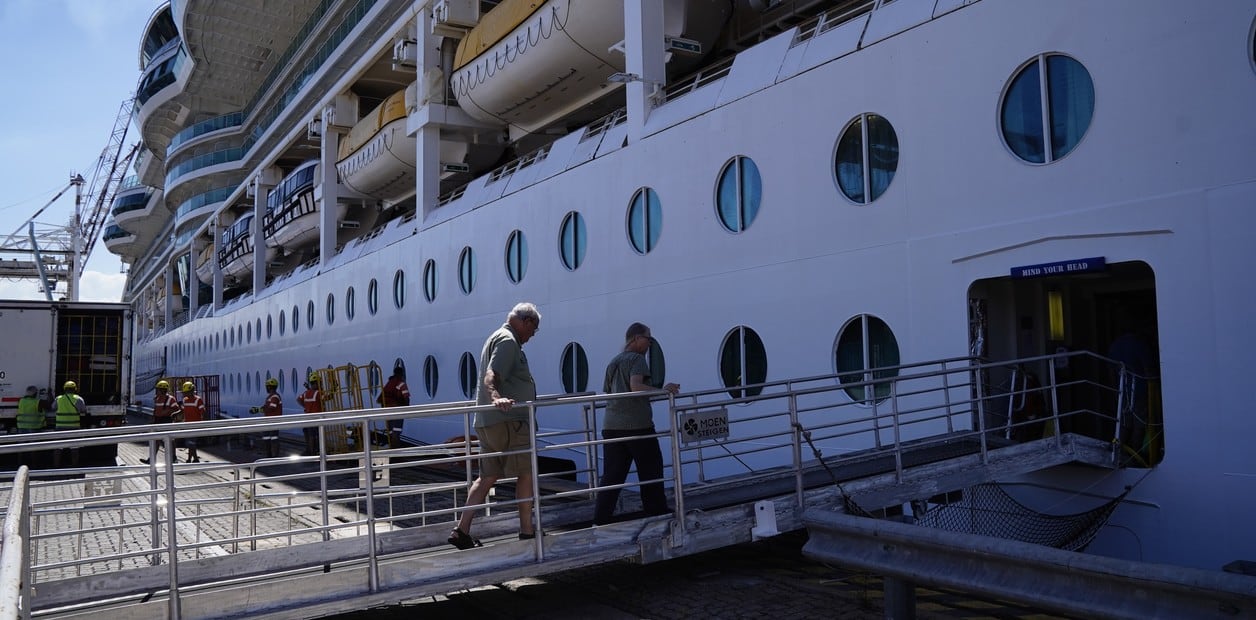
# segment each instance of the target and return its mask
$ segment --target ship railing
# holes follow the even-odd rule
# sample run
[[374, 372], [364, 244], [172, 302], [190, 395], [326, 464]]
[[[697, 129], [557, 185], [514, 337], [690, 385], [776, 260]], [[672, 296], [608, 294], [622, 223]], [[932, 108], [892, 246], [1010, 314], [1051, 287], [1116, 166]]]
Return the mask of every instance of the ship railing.
[[[264, 565], [272, 573], [346, 559], [367, 562], [371, 591], [377, 591], [380, 559], [417, 551], [415, 544], [442, 545], [448, 527], [462, 510], [482, 510], [493, 514], [478, 521], [477, 534], [492, 536], [514, 532], [507, 514], [519, 510], [520, 500], [495, 498], [476, 505], [461, 504], [483, 458], [500, 454], [480, 451], [473, 424], [474, 414], [492, 409], [465, 403], [440, 403], [418, 406], [41, 433], [0, 438], [0, 461], [33, 457], [50, 450], [125, 443], [138, 445], [119, 452], [133, 463], [151, 441], [165, 447], [159, 452], [147, 449], [151, 465], [37, 472], [31, 487], [31, 562], [22, 583], [60, 585], [41, 588], [36, 607], [70, 603], [75, 591], [100, 598], [99, 572], [147, 570], [143, 577], [110, 581], [119, 590], [156, 579], [176, 606], [181, 586], [206, 583], [206, 572], [173, 568], [213, 556], [241, 556], [240, 562], [214, 557], [220, 578], [236, 579]], [[523, 404], [533, 422], [532, 445], [510, 454], [527, 455], [534, 468], [535, 523], [587, 522], [595, 493], [619, 488], [625, 510], [640, 509], [639, 485], [659, 483], [670, 489], [672, 515], [687, 514], [687, 506], [701, 506], [714, 490], [773, 481], [801, 507], [809, 487], [802, 473], [818, 465], [806, 452], [813, 446], [836, 469], [872, 455], [890, 458], [893, 478], [903, 480], [908, 450], [965, 443], [986, 464], [993, 449], [1008, 444], [1006, 425], [991, 429], [985, 411], [991, 402], [986, 376], [1010, 367], [1111, 361], [1081, 351], [1063, 354], [996, 363], [965, 357], [682, 393], [585, 394], [548, 397]], [[597, 419], [609, 400], [643, 397], [667, 402], [668, 415], [655, 433], [666, 457], [663, 477], [601, 486], [603, 446], [628, 439], [600, 439]], [[319, 428], [319, 455], [235, 463], [175, 463], [176, 445], [180, 440], [228, 437], [229, 442], [277, 432], [297, 436], [303, 428]], [[439, 444], [387, 449], [361, 439], [345, 453], [328, 454], [329, 433], [356, 429], [352, 436], [372, 439], [371, 427], [401, 417], [427, 434], [450, 437]], [[1098, 381], [1066, 381], [1048, 372], [1042, 386], [1051, 395], [1049, 417], [1058, 430], [1075, 418], [1096, 416], [1116, 423], [1116, 417], [1083, 407], [1065, 407], [1062, 392]], [[677, 519], [672, 531], [678, 542], [686, 540], [685, 519]], [[545, 549], [538, 537], [533, 561], [545, 562]], [[691, 437], [695, 425], [715, 430]], [[254, 553], [269, 553], [264, 561], [246, 559]], [[1044, 445], [1061, 445], [1058, 433]], [[201, 448], [202, 455], [214, 454], [213, 445]]]
[[30, 618], [31, 585], [24, 578], [30, 571], [30, 529], [29, 472], [27, 467], [21, 465], [14, 475], [3, 525], [0, 553], [0, 618]]
[[626, 108], [619, 108], [587, 125], [581, 137], [580, 142], [584, 142], [598, 136], [627, 121], [627, 115]]
[[799, 24], [790, 47], [796, 46], [837, 27], [872, 12], [884, 4], [889, 4], [883, 0], [863, 0], [856, 2], [844, 2], [822, 13]]
[[661, 92], [655, 102], [656, 107], [679, 98], [728, 76], [736, 56], [727, 56], [709, 65], [692, 74], [671, 82]]
[[488, 183], [496, 182], [503, 178], [511, 176], [515, 172], [522, 169], [544, 160], [547, 156], [550, 149], [550, 145], [545, 145], [526, 154], [490, 172], [489, 176]]

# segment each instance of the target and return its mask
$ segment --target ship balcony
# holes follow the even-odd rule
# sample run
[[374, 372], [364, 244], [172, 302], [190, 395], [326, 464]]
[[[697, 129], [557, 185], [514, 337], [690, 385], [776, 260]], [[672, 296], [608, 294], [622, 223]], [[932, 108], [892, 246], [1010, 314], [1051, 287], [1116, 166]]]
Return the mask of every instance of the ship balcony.
[[136, 176], [140, 184], [159, 189], [164, 181], [164, 160], [159, 158], [145, 147], [138, 152], [134, 168], [136, 172]]
[[156, 55], [146, 68], [137, 86], [135, 120], [145, 144], [156, 152], [164, 152], [171, 139], [181, 128], [184, 111], [176, 100], [182, 92], [194, 65], [184, 53], [180, 39], [173, 39]]
[[195, 146], [226, 135], [238, 133], [243, 123], [244, 115], [241, 111], [207, 119], [193, 124], [181, 130], [172, 137], [166, 151], [166, 157], [167, 161], [177, 160], [182, 152]]
[[118, 192], [113, 202], [111, 213], [116, 224], [126, 230], [141, 236], [150, 236], [163, 226], [168, 215], [167, 210], [156, 208], [162, 202], [160, 191], [138, 184], [138, 177], [129, 177]]
[[220, 145], [212, 150], [202, 143], [196, 153], [188, 154], [177, 160], [168, 160], [164, 186], [169, 206], [180, 205], [195, 196], [219, 187], [239, 185], [243, 177], [241, 169], [245, 149], [238, 146]]
[[216, 188], [193, 196], [184, 201], [175, 209], [176, 231], [183, 231], [197, 228], [205, 219], [219, 209], [237, 186], [233, 184], [228, 186]]
[[106, 247], [111, 253], [134, 260], [142, 250], [137, 242], [137, 236], [115, 224], [111, 224], [105, 228], [102, 238]]

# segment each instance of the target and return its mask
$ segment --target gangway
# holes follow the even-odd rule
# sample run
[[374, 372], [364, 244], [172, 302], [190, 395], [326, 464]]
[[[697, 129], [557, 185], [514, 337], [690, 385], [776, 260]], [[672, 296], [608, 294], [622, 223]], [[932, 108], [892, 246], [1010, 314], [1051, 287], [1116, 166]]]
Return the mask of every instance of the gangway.
[[[958, 358], [870, 371], [866, 376], [829, 375], [667, 396], [669, 426], [658, 433], [669, 459], [665, 475], [672, 514], [647, 517], [640, 513], [634, 481], [621, 494], [622, 521], [595, 527], [590, 524], [598, 477], [597, 411], [617, 395], [557, 397], [528, 402], [535, 421], [532, 460], [554, 455], [588, 465], [577, 471], [577, 486], [555, 484], [556, 475], [539, 474], [535, 517], [546, 535], [518, 541], [514, 498], [507, 492], [489, 502], [473, 530], [486, 546], [459, 552], [444, 542], [465, 499], [477, 453], [464, 454], [462, 443], [384, 450], [364, 441], [357, 452], [233, 463], [174, 464], [172, 443], [181, 438], [352, 425], [364, 430], [388, 418], [404, 417], [442, 436], [467, 435], [476, 406], [464, 403], [47, 433], [35, 444], [22, 437], [0, 439], [0, 457], [39, 448], [165, 441], [164, 462], [96, 470], [60, 470], [53, 479], [36, 477], [29, 486], [31, 530], [22, 573], [35, 592], [23, 610], [45, 617], [132, 618], [307, 617], [352, 611], [524, 577], [621, 560], [647, 563], [680, 557], [802, 528], [804, 511], [855, 507], [872, 513], [896, 512], [901, 504], [1071, 462], [1115, 470], [1125, 462], [1116, 440], [1127, 425], [1119, 411], [1063, 407], [1065, 392], [1084, 390], [1118, 396], [1121, 386], [1088, 379], [1057, 381], [1053, 374], [1038, 387], [1054, 429], [1068, 429], [1083, 416], [1111, 430], [1099, 438], [1069, 431], [1024, 441], [1016, 429], [1031, 422], [991, 415], [1014, 395], [990, 393], [985, 376], [1028, 364], [1054, 365], [1055, 357], [1089, 356], [1096, 365], [1114, 363], [1082, 351], [1007, 363]], [[727, 430], [722, 437], [699, 437], [692, 422], [715, 420]], [[382, 468], [390, 473], [388, 486], [374, 484]]]

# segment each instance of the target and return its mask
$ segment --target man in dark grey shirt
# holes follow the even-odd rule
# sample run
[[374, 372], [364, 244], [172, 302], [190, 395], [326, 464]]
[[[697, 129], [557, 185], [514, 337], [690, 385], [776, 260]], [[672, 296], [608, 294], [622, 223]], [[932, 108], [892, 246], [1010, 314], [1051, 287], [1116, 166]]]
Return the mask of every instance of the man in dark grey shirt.
[[[638, 480], [661, 480], [641, 485], [641, 498], [645, 513], [652, 515], [669, 513], [661, 479], [663, 475], [663, 459], [653, 424], [651, 404], [647, 396], [608, 400], [602, 435], [605, 440], [620, 439], [624, 440], [603, 444], [603, 473], [599, 486], [612, 486], [624, 483], [631, 465], [636, 462]], [[606, 369], [603, 392], [612, 393], [664, 390], [677, 394], [680, 385], [674, 383], [662, 384], [662, 376], [651, 382], [651, 373], [644, 354], [649, 351], [653, 341], [648, 327], [640, 323], [634, 323], [626, 330], [624, 351], [611, 360]], [[595, 502], [594, 524], [604, 524], [611, 520], [621, 489], [598, 490]]]

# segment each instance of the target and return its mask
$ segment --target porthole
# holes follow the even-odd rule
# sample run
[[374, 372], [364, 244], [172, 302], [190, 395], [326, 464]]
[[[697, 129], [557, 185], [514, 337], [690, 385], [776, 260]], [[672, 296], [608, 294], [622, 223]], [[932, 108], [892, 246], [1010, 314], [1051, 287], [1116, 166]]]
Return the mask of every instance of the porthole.
[[256, 391], [260, 393], [264, 393], [265, 392], [260, 372], [255, 371], [254, 376], [254, 384], [256, 387]]
[[433, 302], [437, 294], [437, 272], [435, 260], [429, 259], [425, 264], [423, 272], [423, 286], [425, 299], [429, 302]]
[[266, 336], [267, 340], [273, 339], [273, 315], [268, 314], [266, 324]]
[[425, 358], [423, 370], [425, 391], [430, 398], [435, 398], [438, 389], [439, 377], [438, 365], [434, 356], [429, 355]]
[[237, 325], [236, 334], [236, 341], [242, 347], [245, 343], [245, 332], [248, 330], [245, 330], [243, 325]]
[[477, 262], [475, 257], [474, 250], [469, 246], [465, 246], [460, 254], [459, 261], [459, 284], [464, 294], [470, 294], [474, 289], [476, 281]]
[[393, 281], [393, 296], [394, 304], [397, 309], [403, 308], [405, 303], [405, 284], [404, 271], [399, 269], [395, 273]]
[[253, 331], [250, 324], [244, 329], [245, 335], [245, 340], [242, 341], [242, 343], [246, 342], [250, 344], [252, 343], [252, 339]]
[[505, 249], [505, 263], [507, 276], [512, 283], [520, 283], [526, 273], [528, 260], [526, 236], [519, 230], [514, 230], [509, 234]]
[[326, 300], [326, 309], [325, 307], [327, 325], [331, 325], [334, 324], [335, 316], [335, 301], [334, 294], [328, 293]]
[[346, 316], [349, 321], [353, 320], [355, 313], [355, 289], [351, 286], [347, 288], [345, 296], [345, 308]]
[[563, 264], [568, 270], [576, 270], [583, 263], [587, 247], [587, 234], [583, 217], [577, 211], [572, 211], [565, 216], [561, 225], [559, 238], [560, 250], [560, 257]]
[[278, 325], [279, 323], [279, 334], [281, 337], [285, 335], [286, 322], [285, 317], [285, 311], [280, 309]]
[[245, 393], [250, 395], [253, 391], [252, 384], [252, 377], [246, 373], [244, 373], [244, 377]]
[[235, 379], [234, 375], [228, 374], [227, 377], [227, 388], [229, 392], [234, 393], [235, 391]]
[[844, 196], [857, 204], [869, 204], [881, 196], [888, 188], [896, 172], [899, 158], [899, 145], [896, 134], [891, 124], [882, 116], [864, 113], [850, 122], [843, 131], [837, 145], [835, 157], [835, 172], [838, 186]]
[[294, 305], [292, 309], [292, 321], [293, 333], [296, 334], [299, 332], [300, 323], [300, 319], [298, 306]]
[[656, 246], [661, 230], [662, 222], [661, 205], [655, 190], [644, 186], [636, 192], [630, 202], [627, 215], [627, 233], [631, 245], [636, 252], [643, 255], [648, 253]]
[[296, 369], [292, 367], [290, 376], [291, 378], [291, 382], [293, 393], [298, 393], [298, 374]]
[[306, 319], [306, 327], [311, 330], [315, 327], [315, 306], [313, 300], [307, 300]]
[[285, 385], [285, 381], [284, 372], [282, 368], [278, 372], [277, 382], [278, 380], [278, 391], [283, 392]]
[[767, 375], [767, 361], [765, 348], [761, 339], [754, 330], [745, 326], [738, 326], [726, 335], [721, 346], [719, 368], [723, 384], [729, 389], [728, 394], [733, 398], [739, 398], [756, 396], [762, 392], [762, 386], [736, 389], [763, 383]]
[[476, 398], [477, 384], [479, 380], [476, 361], [471, 352], [464, 352], [461, 357], [459, 366], [460, 372], [460, 381], [462, 392], [467, 399], [472, 399]]
[[1077, 60], [1060, 54], [1041, 54], [1020, 69], [1010, 82], [1003, 99], [1000, 118], [1003, 141], [1018, 158], [1030, 163], [1049, 163], [1065, 156], [1074, 149], [1084, 136], [1093, 117], [1094, 105], [1094, 85], [1088, 72]]
[[565, 392], [569, 394], [587, 391], [589, 370], [587, 356], [584, 349], [580, 344], [572, 342], [565, 347], [562, 355], [560, 372]]
[[236, 330], [229, 330], [228, 335], [229, 347], [235, 347], [236, 339]]
[[730, 232], [739, 233], [747, 229], [756, 217], [760, 206], [762, 195], [762, 180], [757, 166], [749, 157], [737, 156], [724, 165], [719, 177], [716, 198], [717, 214], [723, 226]]
[[372, 403], [377, 403], [382, 390], [383, 382], [382, 369], [373, 359], [367, 364], [368, 372], [367, 372], [369, 396]]
[[255, 319], [254, 331], [256, 340], [260, 343], [262, 341], [261, 322], [260, 316], [259, 318]]
[[897, 342], [892, 331], [884, 321], [872, 315], [860, 315], [848, 321], [842, 328], [835, 341], [833, 359], [839, 383], [849, 386], [844, 390], [852, 400], [867, 404], [887, 398], [890, 394], [891, 382], [864, 383], [897, 376], [900, 357]]
[[378, 312], [378, 284], [376, 279], [371, 279], [368, 285], [368, 313], [373, 316]]

